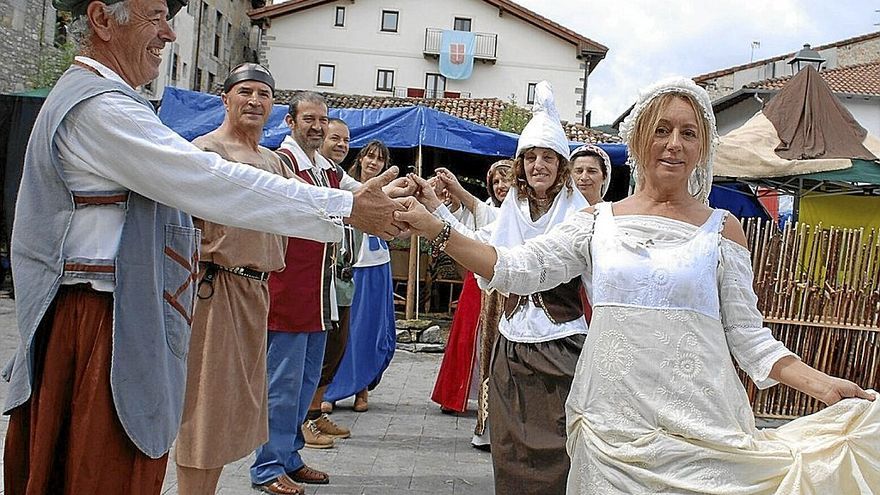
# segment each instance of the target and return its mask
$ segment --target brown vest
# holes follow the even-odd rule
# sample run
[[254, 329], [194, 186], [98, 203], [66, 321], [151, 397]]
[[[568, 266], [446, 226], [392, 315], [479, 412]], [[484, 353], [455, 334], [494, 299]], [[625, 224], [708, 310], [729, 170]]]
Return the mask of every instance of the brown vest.
[[527, 296], [511, 294], [507, 297], [504, 306], [504, 315], [509, 320], [530, 298], [535, 306], [541, 308], [552, 323], [559, 324], [575, 320], [584, 316], [584, 310], [579, 293], [583, 290], [580, 275], [552, 289], [532, 294]]

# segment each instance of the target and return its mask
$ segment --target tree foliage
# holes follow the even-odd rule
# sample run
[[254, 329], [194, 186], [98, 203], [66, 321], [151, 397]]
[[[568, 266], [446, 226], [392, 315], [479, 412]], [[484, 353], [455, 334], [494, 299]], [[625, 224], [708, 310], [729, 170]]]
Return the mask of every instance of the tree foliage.
[[[69, 27], [73, 20], [69, 12], [57, 11], [55, 20], [52, 44], [46, 44], [41, 41], [34, 70], [28, 79], [29, 86], [34, 89], [54, 86], [58, 79], [73, 62], [76, 51], [76, 47], [68, 37]], [[46, 31], [50, 26], [43, 22], [40, 27], [40, 39], [44, 40], [46, 36]]]
[[37, 58], [36, 68], [28, 81], [31, 88], [41, 88], [53, 86], [60, 76], [69, 68], [73, 61], [76, 51], [74, 44], [67, 40], [66, 42], [57, 47], [51, 46], [44, 46]]
[[505, 131], [520, 134], [525, 126], [529, 121], [531, 117], [531, 112], [516, 105], [515, 100], [515, 96], [511, 95], [508, 102], [504, 106], [499, 119], [499, 129]]

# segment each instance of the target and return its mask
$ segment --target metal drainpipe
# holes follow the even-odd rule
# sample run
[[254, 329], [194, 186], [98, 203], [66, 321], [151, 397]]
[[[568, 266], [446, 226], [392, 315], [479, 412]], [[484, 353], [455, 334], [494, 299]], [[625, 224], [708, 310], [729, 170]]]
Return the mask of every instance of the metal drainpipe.
[[587, 126], [586, 99], [587, 97], [588, 79], [590, 71], [591, 61], [591, 56], [584, 54], [585, 67], [584, 70], [583, 91], [582, 95], [581, 112], [582, 113], [581, 120], [582, 125]]
[[198, 11], [197, 18], [195, 42], [195, 48], [193, 57], [192, 76], [192, 84], [191, 89], [195, 91], [200, 91], [200, 81], [196, 80], [198, 73], [198, 66], [201, 32], [201, 26], [202, 14], [204, 10], [203, 3], [200, 1], [197, 8]]

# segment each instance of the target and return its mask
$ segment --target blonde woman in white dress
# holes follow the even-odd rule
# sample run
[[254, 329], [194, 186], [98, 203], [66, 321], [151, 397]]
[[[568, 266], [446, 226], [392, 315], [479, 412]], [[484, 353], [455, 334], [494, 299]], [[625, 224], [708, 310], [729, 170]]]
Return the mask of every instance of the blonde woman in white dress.
[[[772, 336], [756, 306], [750, 258], [741, 224], [724, 210], [711, 210], [705, 203], [711, 184], [711, 162], [717, 136], [708, 94], [689, 80], [680, 78], [663, 82], [645, 90], [621, 129], [635, 162], [636, 193], [619, 203], [604, 203], [577, 213], [552, 231], [511, 249], [493, 248], [454, 233], [438, 238], [444, 225], [410, 200], [409, 211], [395, 214], [466, 267], [490, 280], [489, 287], [523, 294], [545, 289], [581, 273], [591, 291], [593, 317], [567, 403], [567, 447], [572, 463], [566, 491], [571, 494], [865, 494], [880, 493], [880, 406], [872, 392], [809, 367]], [[762, 389], [782, 382], [831, 406], [776, 429], [757, 430], [745, 390], [737, 376], [731, 356]]]

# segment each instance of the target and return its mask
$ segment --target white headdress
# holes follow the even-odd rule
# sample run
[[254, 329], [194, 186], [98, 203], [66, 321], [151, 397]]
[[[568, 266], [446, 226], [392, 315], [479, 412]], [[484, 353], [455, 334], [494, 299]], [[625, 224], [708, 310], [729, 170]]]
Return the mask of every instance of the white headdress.
[[535, 94], [535, 100], [532, 111], [533, 116], [523, 130], [518, 141], [515, 157], [519, 157], [524, 150], [534, 147], [540, 147], [552, 149], [562, 156], [568, 158], [569, 154], [568, 140], [562, 128], [558, 111], [556, 107], [550, 83], [546, 81], [542, 81], [536, 85]]
[[710, 98], [707, 92], [696, 84], [690, 79], [679, 76], [662, 80], [641, 90], [638, 99], [631, 112], [620, 125], [619, 134], [630, 149], [630, 163], [636, 183], [639, 184], [638, 170], [631, 151], [633, 135], [636, 123], [642, 112], [650, 102], [660, 95], [671, 93], [679, 93], [688, 95], [695, 101], [709, 125], [709, 147], [705, 164], [698, 164], [689, 180], [689, 192], [704, 203], [708, 203], [708, 197], [712, 183], [712, 170], [715, 152], [719, 141], [715, 119]]
[[604, 177], [599, 194], [604, 197], [610, 187], [611, 175], [611, 161], [609, 155], [601, 147], [591, 144], [587, 144], [579, 147], [572, 151], [570, 157], [570, 161], [574, 162], [578, 155], [584, 156], [585, 155], [592, 154], [598, 156], [602, 163], [600, 164], [603, 168]]

